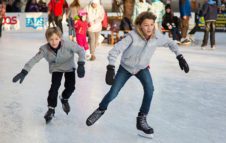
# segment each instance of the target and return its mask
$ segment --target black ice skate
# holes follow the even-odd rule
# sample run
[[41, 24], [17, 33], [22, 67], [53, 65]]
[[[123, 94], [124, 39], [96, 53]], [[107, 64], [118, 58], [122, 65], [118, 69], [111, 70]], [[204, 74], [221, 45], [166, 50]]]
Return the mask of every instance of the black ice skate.
[[86, 122], [87, 126], [91, 126], [92, 125], [104, 114], [105, 110], [100, 110], [99, 108], [97, 109], [87, 118]]
[[46, 121], [46, 123], [49, 123], [52, 119], [54, 117], [55, 111], [53, 107], [49, 107], [49, 108], [44, 117]]
[[137, 123], [136, 125], [137, 129], [141, 131], [141, 132], [137, 134], [143, 137], [149, 138], [153, 138], [154, 132], [153, 128], [151, 128], [148, 124], [146, 120], [146, 114], [140, 113], [139, 112], [137, 119]]
[[68, 116], [68, 114], [70, 111], [70, 106], [68, 100], [69, 99], [64, 99], [60, 97], [62, 105], [63, 110]]

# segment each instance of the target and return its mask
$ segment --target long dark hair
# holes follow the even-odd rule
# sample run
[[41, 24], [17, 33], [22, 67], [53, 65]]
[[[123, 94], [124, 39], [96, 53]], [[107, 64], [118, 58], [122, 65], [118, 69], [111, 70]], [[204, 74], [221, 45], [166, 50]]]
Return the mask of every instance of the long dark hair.
[[80, 5], [79, 0], [74, 0], [70, 5], [70, 7], [80, 7]]

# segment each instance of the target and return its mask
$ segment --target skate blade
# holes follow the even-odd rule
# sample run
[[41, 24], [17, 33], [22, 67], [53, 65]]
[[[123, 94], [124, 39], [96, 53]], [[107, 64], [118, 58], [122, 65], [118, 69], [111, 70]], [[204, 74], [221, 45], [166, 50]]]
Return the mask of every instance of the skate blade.
[[139, 133], [138, 131], [138, 136], [149, 139], [153, 139], [154, 138], [154, 134], [147, 134], [141, 131]]

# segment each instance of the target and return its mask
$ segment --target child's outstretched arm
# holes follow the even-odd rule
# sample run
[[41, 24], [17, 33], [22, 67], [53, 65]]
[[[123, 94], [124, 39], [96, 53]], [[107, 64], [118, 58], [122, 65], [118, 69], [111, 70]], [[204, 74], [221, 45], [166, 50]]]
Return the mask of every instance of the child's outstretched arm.
[[13, 79], [13, 82], [17, 82], [19, 79], [21, 84], [22, 83], [25, 77], [34, 65], [41, 60], [44, 56], [44, 51], [40, 48], [39, 52], [32, 58], [26, 63], [21, 72], [16, 75]]
[[115, 73], [115, 63], [119, 54], [121, 53], [130, 46], [133, 41], [132, 36], [128, 34], [126, 37], [114, 45], [114, 48], [111, 50], [110, 51], [108, 56], [109, 64], [107, 66], [107, 72], [105, 77], [105, 81], [108, 85], [112, 85], [114, 81]]
[[183, 56], [179, 50], [179, 48], [175, 41], [174, 41], [165, 35], [162, 35], [160, 39], [159, 37], [161, 43], [164, 45], [169, 47], [171, 51], [175, 53], [176, 55], [177, 60], [178, 58], [180, 68], [182, 69], [180, 70], [184, 70], [185, 73], [188, 73], [189, 71], [189, 67], [186, 61]]
[[85, 62], [85, 52], [84, 48], [83, 48], [77, 44], [73, 42], [69, 41], [71, 42], [71, 48], [73, 52], [78, 54], [79, 58], [78, 56], [78, 63], [77, 61], [78, 66], [77, 70], [77, 74], [79, 78], [83, 78], [85, 75], [85, 66], [84, 68]]

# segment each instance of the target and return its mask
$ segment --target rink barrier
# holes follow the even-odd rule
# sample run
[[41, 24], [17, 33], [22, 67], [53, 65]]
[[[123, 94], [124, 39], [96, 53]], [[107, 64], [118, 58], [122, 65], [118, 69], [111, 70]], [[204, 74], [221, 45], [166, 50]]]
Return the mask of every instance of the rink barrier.
[[3, 28], [2, 26], [3, 31], [17, 32], [31, 32], [44, 31], [48, 26], [48, 18], [47, 13], [41, 13], [43, 12], [36, 13], [32, 12], [34, 13], [6, 13], [6, 15], [3, 20]]

